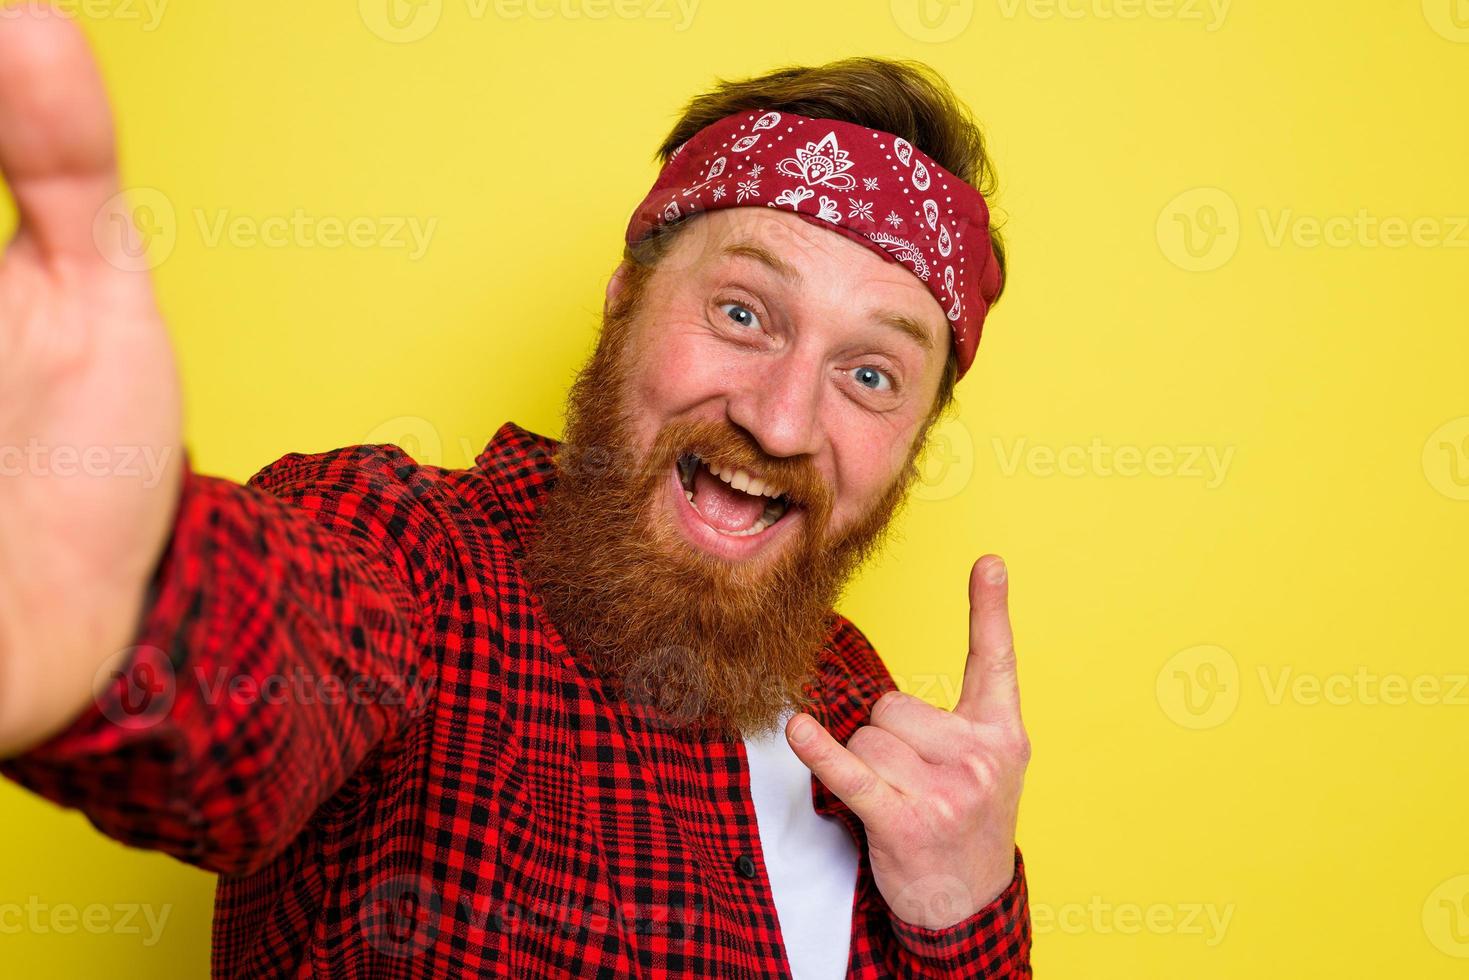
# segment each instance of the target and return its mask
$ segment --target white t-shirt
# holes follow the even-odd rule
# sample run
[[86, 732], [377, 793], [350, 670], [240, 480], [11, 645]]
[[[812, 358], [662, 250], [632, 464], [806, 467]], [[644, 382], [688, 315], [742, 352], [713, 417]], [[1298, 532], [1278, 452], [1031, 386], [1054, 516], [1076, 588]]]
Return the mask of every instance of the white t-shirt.
[[855, 841], [838, 820], [815, 813], [812, 794], [812, 773], [794, 754], [783, 732], [788, 710], [773, 733], [759, 739], [745, 738], [751, 792], [763, 855], [769, 875], [787, 957], [795, 980], [841, 980], [845, 975], [850, 952], [853, 903], [859, 855]]

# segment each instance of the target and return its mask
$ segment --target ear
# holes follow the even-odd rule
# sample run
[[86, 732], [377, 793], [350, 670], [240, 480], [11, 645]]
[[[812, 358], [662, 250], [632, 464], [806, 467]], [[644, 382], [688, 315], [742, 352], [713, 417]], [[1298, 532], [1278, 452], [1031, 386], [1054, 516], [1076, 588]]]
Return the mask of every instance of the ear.
[[625, 259], [613, 271], [607, 284], [604, 305], [604, 315], [610, 310], [625, 286], [628, 272], [628, 266]]

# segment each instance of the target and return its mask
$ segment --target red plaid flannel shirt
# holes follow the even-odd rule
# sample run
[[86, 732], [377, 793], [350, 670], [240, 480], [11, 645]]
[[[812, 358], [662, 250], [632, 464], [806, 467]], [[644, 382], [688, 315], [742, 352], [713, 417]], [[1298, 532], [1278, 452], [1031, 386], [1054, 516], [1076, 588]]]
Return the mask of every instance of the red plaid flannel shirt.
[[[177, 518], [134, 647], [103, 696], [65, 731], [0, 770], [56, 802], [81, 809], [102, 832], [218, 873], [212, 956], [215, 976], [372, 977], [789, 977], [758, 834], [742, 742], [699, 738], [643, 707], [612, 697], [566, 648], [517, 564], [553, 475], [554, 442], [507, 422], [470, 469], [419, 466], [394, 446], [356, 446], [315, 455], [288, 454], [243, 485], [187, 471]], [[951, 928], [929, 930], [897, 920], [874, 885], [862, 822], [813, 776], [814, 808], [843, 822], [860, 846], [847, 976], [1029, 977], [1030, 929], [1023, 864], [998, 900]], [[843, 617], [822, 654], [817, 715], [844, 743], [894, 681], [862, 633]]]

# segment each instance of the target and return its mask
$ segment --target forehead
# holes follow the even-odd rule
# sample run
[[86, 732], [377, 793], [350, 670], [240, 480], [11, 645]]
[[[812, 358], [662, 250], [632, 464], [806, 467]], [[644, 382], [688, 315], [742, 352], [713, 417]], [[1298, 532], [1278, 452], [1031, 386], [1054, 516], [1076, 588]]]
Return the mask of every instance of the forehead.
[[922, 325], [938, 351], [947, 350], [950, 331], [942, 308], [927, 288], [907, 267], [889, 260], [840, 233], [819, 227], [791, 213], [767, 207], [732, 207], [691, 217], [663, 264], [669, 271], [685, 275], [701, 272], [712, 273], [728, 266], [752, 267], [776, 281], [789, 285], [816, 300], [848, 307], [871, 306], [907, 317]]

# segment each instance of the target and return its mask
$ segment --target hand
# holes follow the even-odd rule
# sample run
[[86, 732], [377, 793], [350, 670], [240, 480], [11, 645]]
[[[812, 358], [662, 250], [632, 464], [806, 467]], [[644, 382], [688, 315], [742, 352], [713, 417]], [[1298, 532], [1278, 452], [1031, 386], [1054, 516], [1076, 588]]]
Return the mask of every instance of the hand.
[[[898, 691], [889, 692], [875, 702], [869, 724], [858, 729], [843, 747], [811, 716], [799, 712], [788, 721], [786, 730], [796, 756], [864, 822], [876, 886], [901, 921], [930, 929], [946, 928], [971, 916], [1001, 895], [1014, 876], [1014, 840], [1020, 795], [1031, 749], [1020, 716], [1015, 654], [1007, 607], [1008, 582], [1005, 567], [997, 555], [980, 558], [971, 569], [969, 647], [960, 699], [951, 713]], [[796, 742], [797, 727], [808, 732], [807, 742]]]
[[174, 358], [146, 271], [137, 271], [140, 239], [120, 198], [110, 113], [98, 70], [79, 29], [61, 14], [33, 3], [7, 9], [0, 19], [0, 169], [18, 207], [19, 229], [0, 262], [0, 756], [20, 750], [63, 726], [88, 703], [99, 668], [131, 638], [150, 576], [166, 541], [182, 473], [181, 410]]

